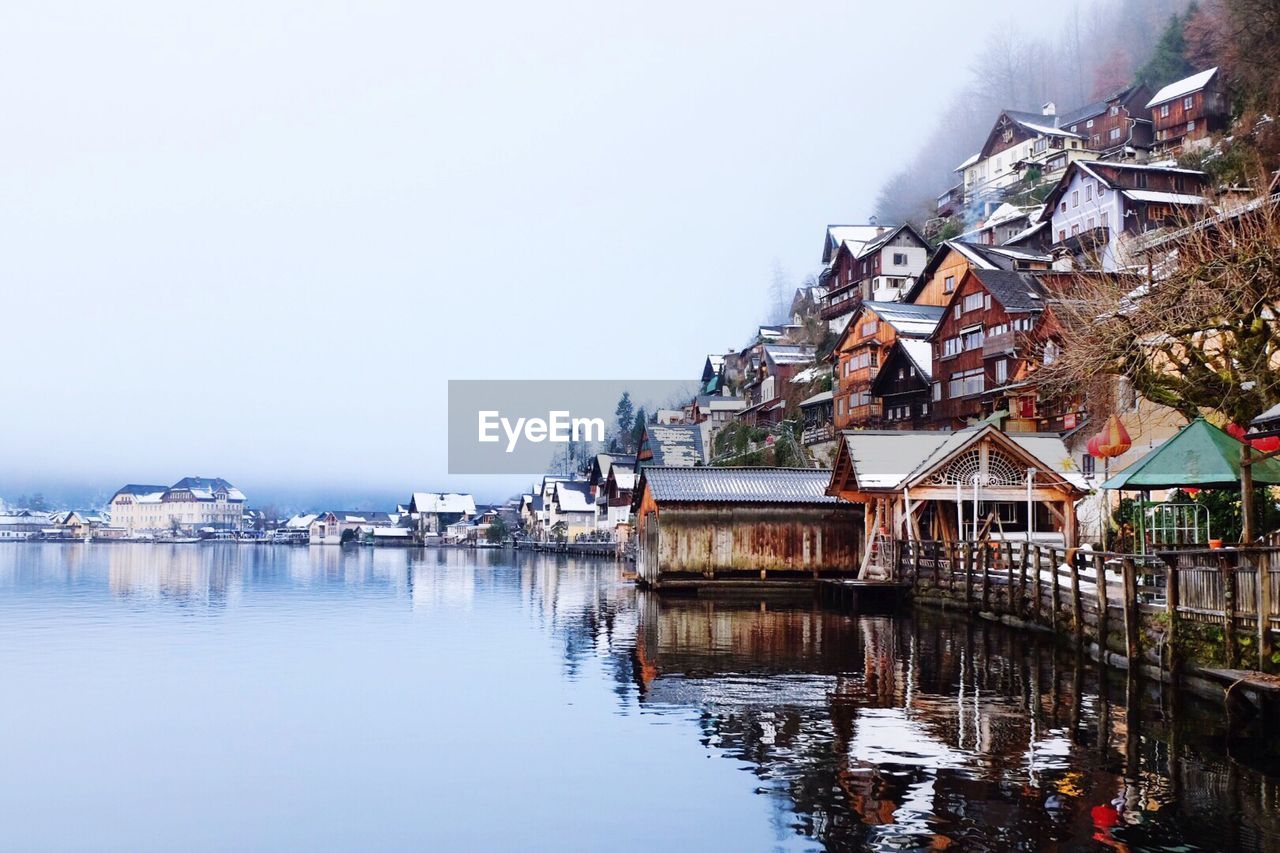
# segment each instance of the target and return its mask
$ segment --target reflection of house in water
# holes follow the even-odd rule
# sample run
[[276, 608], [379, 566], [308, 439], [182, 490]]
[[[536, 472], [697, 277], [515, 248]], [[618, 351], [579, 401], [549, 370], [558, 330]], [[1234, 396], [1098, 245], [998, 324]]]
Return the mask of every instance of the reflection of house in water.
[[121, 544], [107, 548], [109, 588], [114, 595], [137, 600], [163, 600], [185, 605], [225, 606], [229, 601], [239, 597], [242, 587], [238, 546], [203, 546], [188, 544]]
[[1088, 809], [1126, 792], [1136, 810], [1166, 793], [1161, 776], [1170, 754], [1151, 737], [1151, 723], [1144, 724], [1144, 738], [1125, 724], [1125, 692], [1104, 690], [1093, 669], [1057, 656], [1053, 648], [999, 626], [971, 624], [923, 611], [913, 619], [845, 617], [802, 604], [665, 598], [641, 593], [632, 670], [646, 711], [697, 708], [707, 747], [749, 763], [766, 795], [782, 799], [798, 831], [838, 850], [869, 846], [1029, 848], [1055, 840], [1087, 840], [1093, 832]]

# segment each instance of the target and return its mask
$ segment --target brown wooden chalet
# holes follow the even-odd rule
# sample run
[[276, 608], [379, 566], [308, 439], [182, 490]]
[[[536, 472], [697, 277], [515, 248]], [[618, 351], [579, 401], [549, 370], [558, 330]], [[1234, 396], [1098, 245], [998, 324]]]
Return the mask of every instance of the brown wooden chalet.
[[1039, 399], [1033, 376], [1036, 366], [1053, 357], [1057, 345], [1049, 306], [1053, 293], [1048, 284], [1061, 288], [1066, 277], [1051, 274], [974, 268], [967, 271], [958, 284], [930, 341], [933, 345], [932, 418], [938, 426], [956, 428], [996, 416], [1007, 418], [1006, 427], [1009, 431], [1057, 431], [1073, 428], [1079, 415], [1072, 404], [1065, 411]]
[[904, 297], [904, 301], [919, 304], [943, 306], [948, 303], [958, 283], [971, 268], [1019, 271], [1049, 270], [1052, 264], [1052, 256], [1041, 252], [1016, 246], [988, 246], [957, 240], [943, 242], [935, 252], [913, 288]]
[[1154, 130], [1154, 144], [1156, 149], [1167, 154], [1175, 153], [1187, 146], [1197, 147], [1207, 143], [1209, 134], [1225, 127], [1229, 118], [1227, 99], [1220, 85], [1220, 75], [1215, 67], [1170, 84], [1157, 92], [1148, 103]]
[[880, 405], [880, 421], [886, 428], [903, 429], [927, 429], [931, 426], [932, 346], [927, 340], [899, 338], [892, 346], [871, 386], [871, 395]]
[[901, 337], [923, 340], [932, 332], [942, 314], [941, 306], [894, 302], [869, 302], [863, 302], [842, 333], [831, 356], [836, 370], [834, 393], [834, 418], [837, 429], [875, 425], [880, 422], [882, 410], [879, 403], [873, 399], [871, 387], [894, 342]]
[[834, 324], [846, 322], [847, 316], [856, 312], [861, 301], [897, 299], [912, 286], [927, 262], [930, 249], [928, 243], [913, 226], [906, 224], [894, 227], [872, 225], [829, 226], [824, 244], [823, 261], [825, 267], [818, 280], [824, 290], [820, 315], [825, 320]]
[[1146, 105], [1151, 95], [1150, 91], [1143, 83], [1117, 91], [1106, 98], [1087, 105], [1062, 116], [1059, 125], [1082, 137], [1087, 148], [1109, 155], [1129, 149], [1146, 151], [1151, 147], [1153, 136], [1149, 110]]

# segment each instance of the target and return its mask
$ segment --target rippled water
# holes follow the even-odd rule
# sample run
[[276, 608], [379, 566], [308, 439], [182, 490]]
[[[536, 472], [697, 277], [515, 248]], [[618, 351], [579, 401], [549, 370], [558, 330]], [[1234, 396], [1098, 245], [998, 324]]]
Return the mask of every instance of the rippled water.
[[1137, 689], [1026, 636], [923, 612], [914, 618], [850, 617], [807, 601], [663, 599], [634, 590], [613, 562], [511, 553], [205, 545], [7, 545], [0, 551], [0, 850], [758, 850], [964, 848], [1276, 849], [1280, 844], [1276, 745], [1246, 733], [1227, 740], [1218, 714], [1188, 698]]

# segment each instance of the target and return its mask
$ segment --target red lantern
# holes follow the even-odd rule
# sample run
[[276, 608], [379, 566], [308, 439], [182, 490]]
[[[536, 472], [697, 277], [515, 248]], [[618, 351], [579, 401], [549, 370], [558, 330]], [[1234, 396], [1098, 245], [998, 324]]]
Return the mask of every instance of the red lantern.
[[1245, 441], [1246, 430], [1238, 424], [1234, 423], [1229, 423], [1225, 430], [1232, 437], [1239, 441]]
[[1199, 493], [1200, 489], [1193, 487], [1188, 487], [1181, 490], [1190, 497], [1193, 497]]
[[1262, 453], [1270, 453], [1280, 449], [1280, 436], [1268, 436], [1250, 441], [1251, 446], [1256, 450]]
[[1116, 416], [1112, 415], [1105, 424], [1103, 430], [1094, 437], [1096, 444], [1091, 439], [1090, 446], [1090, 453], [1098, 458], [1113, 458], [1121, 455], [1132, 447], [1132, 440], [1123, 425]]
[[1090, 456], [1099, 459], [1104, 457], [1099, 448], [1099, 444], [1101, 439], [1101, 434], [1095, 434], [1088, 440], [1087, 447], [1087, 451]]

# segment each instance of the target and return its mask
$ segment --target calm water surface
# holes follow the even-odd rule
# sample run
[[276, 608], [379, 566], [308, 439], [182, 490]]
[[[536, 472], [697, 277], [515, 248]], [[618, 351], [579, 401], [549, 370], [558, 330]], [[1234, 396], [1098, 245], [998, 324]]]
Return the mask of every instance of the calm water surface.
[[1026, 636], [937, 616], [855, 618], [802, 601], [659, 599], [632, 589], [612, 562], [507, 553], [208, 545], [6, 545], [0, 552], [0, 850], [589, 850], [1098, 849], [1280, 849], [1280, 800], [1274, 744], [1244, 734], [1227, 740], [1218, 715], [1190, 700], [1133, 688]]

